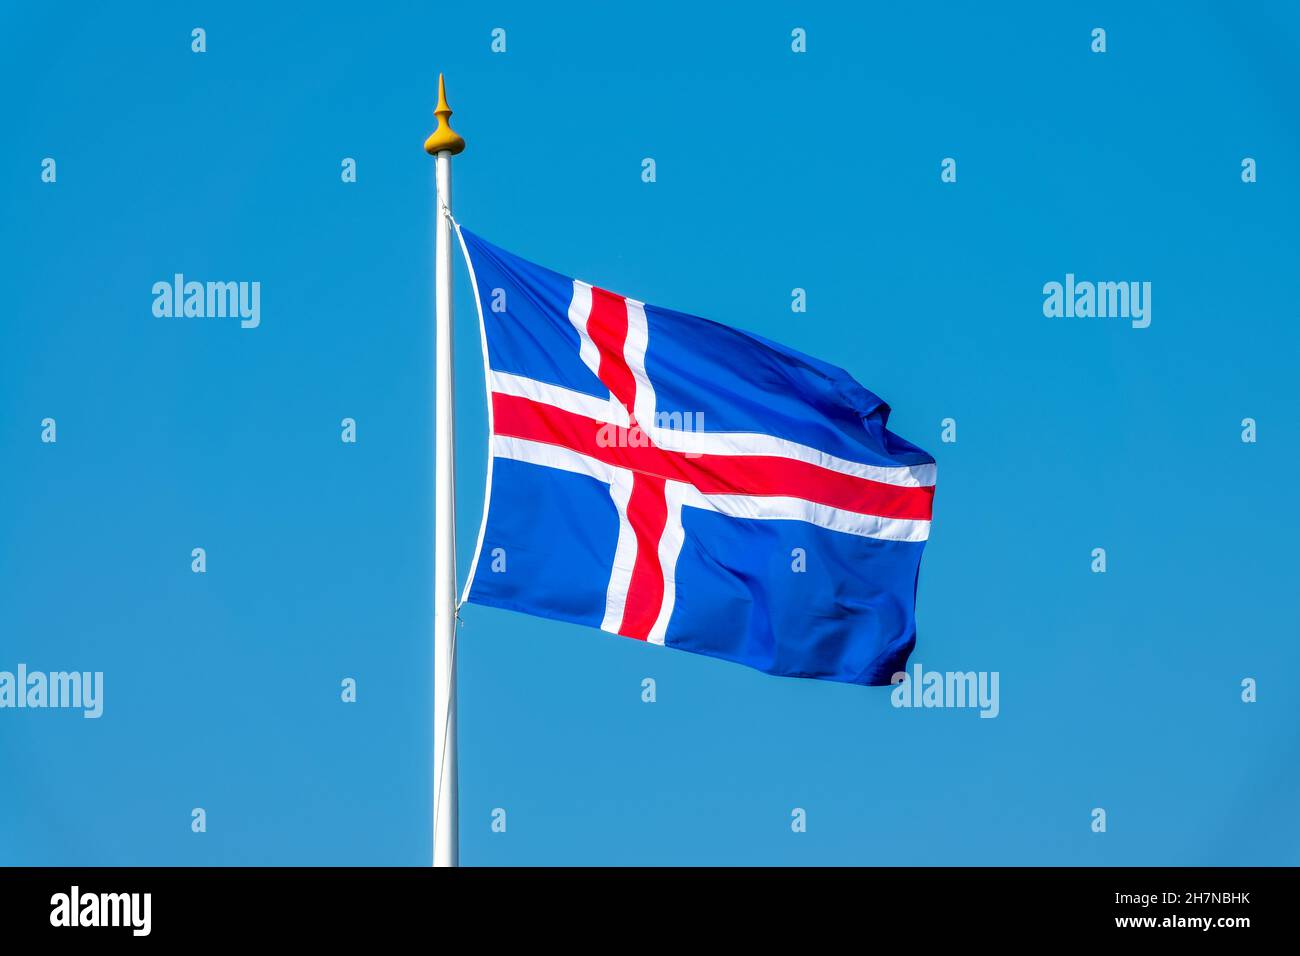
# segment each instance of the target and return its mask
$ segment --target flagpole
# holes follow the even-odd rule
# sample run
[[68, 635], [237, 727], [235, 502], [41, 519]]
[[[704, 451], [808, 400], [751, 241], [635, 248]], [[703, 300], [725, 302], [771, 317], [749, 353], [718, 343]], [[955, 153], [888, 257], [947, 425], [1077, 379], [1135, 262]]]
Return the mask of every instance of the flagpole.
[[455, 659], [456, 605], [454, 461], [454, 393], [452, 339], [451, 157], [465, 149], [465, 141], [451, 130], [448, 120], [452, 113], [446, 101], [444, 80], [440, 73], [435, 130], [425, 142], [425, 151], [435, 157], [437, 197], [435, 216], [436, 347], [435, 352], [435, 484], [434, 743], [433, 866], [453, 867], [459, 864], [456, 710], [456, 664]]

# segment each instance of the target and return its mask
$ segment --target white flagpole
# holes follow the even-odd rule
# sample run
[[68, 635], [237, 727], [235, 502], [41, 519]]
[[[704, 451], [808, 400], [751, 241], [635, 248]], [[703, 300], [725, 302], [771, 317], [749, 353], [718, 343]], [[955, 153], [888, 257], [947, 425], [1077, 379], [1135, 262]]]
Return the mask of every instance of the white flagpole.
[[425, 151], [435, 157], [437, 186], [435, 268], [436, 285], [435, 526], [434, 743], [433, 866], [452, 867], [459, 864], [456, 711], [456, 599], [454, 461], [454, 393], [452, 335], [451, 157], [464, 149], [465, 141], [451, 130], [443, 78], [440, 73], [438, 103], [435, 110], [438, 126], [425, 142]]

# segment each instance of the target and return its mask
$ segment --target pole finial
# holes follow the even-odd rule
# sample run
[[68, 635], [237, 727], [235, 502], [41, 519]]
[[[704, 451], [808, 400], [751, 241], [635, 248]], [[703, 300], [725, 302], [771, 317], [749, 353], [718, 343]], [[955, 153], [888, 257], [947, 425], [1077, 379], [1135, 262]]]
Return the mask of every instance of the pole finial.
[[437, 126], [433, 133], [426, 139], [424, 146], [427, 153], [435, 155], [443, 150], [457, 155], [465, 149], [465, 140], [451, 129], [448, 118], [453, 114], [446, 100], [444, 77], [440, 72], [439, 79], [438, 102], [434, 112], [437, 119]]

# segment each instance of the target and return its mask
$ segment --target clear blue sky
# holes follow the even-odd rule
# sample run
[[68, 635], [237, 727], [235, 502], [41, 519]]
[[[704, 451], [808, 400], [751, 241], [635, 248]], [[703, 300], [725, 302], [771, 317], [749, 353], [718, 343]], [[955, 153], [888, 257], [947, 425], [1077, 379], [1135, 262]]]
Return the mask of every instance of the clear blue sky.
[[[916, 660], [931, 669], [1000, 671], [1001, 714], [891, 708], [888, 689], [773, 678], [739, 666], [493, 609], [467, 607], [460, 639], [462, 856], [465, 864], [1300, 864], [1297, 561], [1297, 403], [1300, 20], [1291, 4], [1070, 4], [1067, 9], [753, 4], [724, 15], [690, 3], [560, 12], [530, 4], [158, 5], [93, 8], [9, 4], [0, 18], [0, 87], [4, 92], [0, 252], [0, 668], [103, 670], [105, 714], [0, 710], [0, 864], [423, 864], [431, 857], [432, 162], [421, 150], [441, 69], [468, 149], [455, 163], [456, 214], [482, 236], [534, 261], [649, 301], [738, 325], [840, 364], [893, 405], [892, 427], [939, 459], [935, 525], [921, 568]], [[456, 265], [461, 579], [479, 522], [486, 428], [475, 318], [466, 273]], [[153, 317], [151, 285], [174, 275], [261, 282], [261, 324]], [[1043, 317], [1042, 285], [1065, 277], [1152, 282], [1152, 324]], [[807, 288], [808, 313], [790, 312], [791, 288]], [[808, 30], [808, 53], [790, 52], [791, 28]], [[1091, 808], [1107, 809], [1108, 833], [1090, 832]], [[358, 444], [339, 441], [344, 416], [357, 419]], [[339, 701], [342, 678], [358, 680], [358, 703]], [[641, 703], [641, 678], [657, 679], [658, 703]], [[808, 833], [791, 833], [791, 808], [807, 809]], [[57, 445], [40, 442], [42, 418], [57, 419]], [[942, 158], [958, 160], [958, 182], [940, 183]], [[191, 808], [207, 809], [208, 832], [190, 832]], [[207, 574], [190, 573], [193, 547], [208, 551]], [[1239, 440], [1244, 416], [1258, 420], [1258, 443]], [[1258, 680], [1258, 703], [1241, 703], [1242, 678]], [[191, 53], [191, 28], [207, 29], [207, 53]], [[1090, 573], [1094, 547], [1107, 549], [1108, 573]], [[340, 182], [342, 158], [356, 158], [358, 182]], [[945, 417], [958, 421], [957, 444], [938, 440]], [[507, 30], [507, 53], [489, 51], [492, 28]], [[1240, 181], [1245, 156], [1258, 160], [1258, 183]], [[57, 160], [57, 183], [40, 182], [42, 158]], [[658, 182], [641, 182], [642, 158], [656, 158]], [[490, 832], [494, 807], [507, 809], [507, 833]], [[1097, 26], [1108, 30], [1105, 55], [1088, 49]]]

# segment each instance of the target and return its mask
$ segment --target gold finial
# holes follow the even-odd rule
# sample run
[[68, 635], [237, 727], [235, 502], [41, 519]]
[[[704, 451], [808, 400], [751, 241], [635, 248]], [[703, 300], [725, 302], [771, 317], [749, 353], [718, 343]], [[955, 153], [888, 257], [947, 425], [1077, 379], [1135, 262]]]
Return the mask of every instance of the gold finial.
[[437, 118], [437, 127], [425, 142], [425, 151], [433, 156], [442, 151], [447, 151], [454, 155], [464, 151], [465, 141], [451, 129], [448, 121], [452, 113], [446, 99], [444, 78], [440, 73], [439, 82], [438, 103], [434, 113]]

